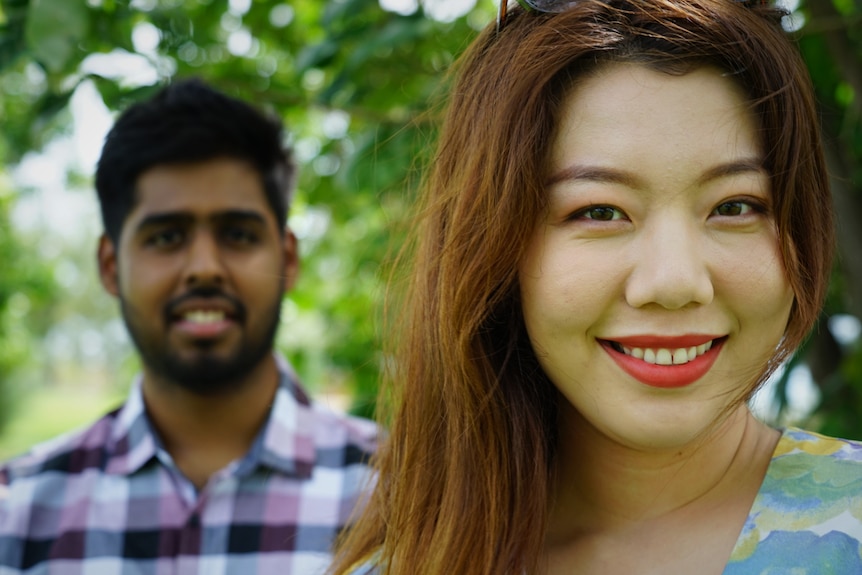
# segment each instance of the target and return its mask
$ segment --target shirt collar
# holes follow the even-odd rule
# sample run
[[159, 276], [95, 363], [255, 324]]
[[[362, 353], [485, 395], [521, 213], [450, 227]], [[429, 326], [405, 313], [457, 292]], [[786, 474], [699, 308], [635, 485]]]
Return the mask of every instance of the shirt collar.
[[[281, 355], [276, 355], [280, 381], [268, 419], [246, 455], [235, 468], [237, 474], [242, 475], [252, 472], [258, 465], [267, 466], [284, 474], [300, 478], [310, 478], [316, 458], [314, 435], [314, 409], [308, 396], [300, 384], [292, 367]], [[126, 475], [135, 473], [158, 454], [159, 442], [147, 417], [141, 389], [142, 376], [138, 375], [134, 381], [127, 400], [116, 416], [107, 448], [108, 457], [106, 472], [110, 474]]]
[[276, 356], [281, 377], [280, 384], [275, 396], [268, 420], [246, 457], [241, 461], [237, 473], [249, 472], [258, 465], [267, 466], [288, 475], [300, 478], [309, 478], [316, 460], [314, 408], [307, 394], [301, 386], [291, 366], [281, 356]]
[[142, 376], [138, 375], [133, 382], [131, 389], [126, 401], [116, 416], [107, 447], [108, 459], [106, 466], [106, 473], [122, 475], [134, 473], [156, 456], [157, 448], [157, 441], [146, 416], [144, 403], [141, 388]]

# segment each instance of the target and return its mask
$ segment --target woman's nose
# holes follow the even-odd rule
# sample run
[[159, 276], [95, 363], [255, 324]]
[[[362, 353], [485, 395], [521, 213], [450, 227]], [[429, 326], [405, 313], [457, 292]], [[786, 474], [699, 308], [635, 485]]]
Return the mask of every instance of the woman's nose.
[[670, 310], [680, 309], [693, 305], [704, 305], [713, 301], [714, 289], [708, 261], [708, 249], [705, 236], [695, 225], [680, 217], [677, 221], [669, 221], [646, 228], [640, 233], [633, 247], [631, 272], [626, 283], [625, 297], [629, 305], [636, 308], [654, 305]]

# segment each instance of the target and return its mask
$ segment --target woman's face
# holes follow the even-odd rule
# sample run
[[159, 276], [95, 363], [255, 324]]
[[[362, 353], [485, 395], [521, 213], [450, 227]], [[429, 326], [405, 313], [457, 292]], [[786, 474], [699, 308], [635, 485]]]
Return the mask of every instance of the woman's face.
[[575, 409], [564, 411], [575, 425], [586, 424], [617, 443], [640, 449], [678, 447], [698, 437], [754, 380], [774, 352], [787, 324], [793, 298], [778, 249], [777, 234], [771, 213], [769, 176], [763, 169], [756, 124], [737, 85], [712, 68], [701, 68], [681, 76], [672, 76], [635, 64], [610, 64], [579, 83], [566, 97], [558, 132], [551, 148], [547, 214], [539, 221], [519, 269], [524, 317], [532, 345], [546, 373]]

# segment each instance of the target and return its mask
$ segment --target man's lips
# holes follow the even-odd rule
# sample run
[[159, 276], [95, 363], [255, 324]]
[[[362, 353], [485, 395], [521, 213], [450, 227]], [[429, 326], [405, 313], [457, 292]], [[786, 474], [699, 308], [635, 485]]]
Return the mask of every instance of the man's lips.
[[663, 388], [674, 388], [683, 387], [695, 382], [707, 373], [717, 358], [723, 345], [727, 338], [722, 336], [699, 334], [671, 337], [665, 337], [648, 335], [622, 338], [613, 340], [599, 340], [599, 342], [612, 359], [629, 375], [647, 385]]
[[198, 305], [189, 305], [175, 311], [169, 315], [170, 321], [175, 322], [186, 321], [196, 323], [209, 323], [217, 321], [236, 321], [236, 314], [230, 309], [204, 304]]
[[171, 324], [178, 332], [192, 339], [198, 340], [205, 339], [214, 339], [220, 337], [236, 324], [232, 317], [222, 310], [205, 307], [199, 308], [189, 308], [178, 314]]
[[221, 336], [229, 329], [242, 321], [244, 314], [244, 306], [233, 298], [222, 295], [214, 297], [202, 297], [193, 293], [178, 298], [166, 307], [166, 315], [167, 323], [171, 325], [181, 333], [194, 339], [211, 339]]

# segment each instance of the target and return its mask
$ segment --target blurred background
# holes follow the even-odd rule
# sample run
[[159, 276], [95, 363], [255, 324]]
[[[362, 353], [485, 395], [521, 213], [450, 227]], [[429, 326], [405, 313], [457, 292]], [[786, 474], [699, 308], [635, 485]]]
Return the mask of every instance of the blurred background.
[[[404, 235], [405, 217], [433, 145], [447, 69], [478, 31], [495, 19], [496, 2], [489, 0], [0, 0], [0, 460], [22, 451], [34, 443], [82, 425], [121, 402], [138, 367], [114, 300], [101, 290], [95, 268], [95, 242], [102, 230], [91, 180], [102, 142], [117, 112], [176, 77], [199, 76], [224, 91], [279, 114], [285, 120], [301, 166], [301, 178], [289, 222], [299, 238], [303, 263], [300, 283], [284, 302], [278, 348], [289, 358], [312, 393], [334, 408], [371, 415], [381, 366], [379, 320], [389, 264]], [[818, 329], [797, 356], [753, 400], [758, 414], [777, 424], [797, 424], [836, 435], [862, 439], [862, 349], [859, 338], [862, 313], [862, 0], [784, 0], [787, 31], [797, 37], [815, 82], [821, 109], [838, 216], [840, 249], [828, 304]]]

